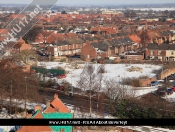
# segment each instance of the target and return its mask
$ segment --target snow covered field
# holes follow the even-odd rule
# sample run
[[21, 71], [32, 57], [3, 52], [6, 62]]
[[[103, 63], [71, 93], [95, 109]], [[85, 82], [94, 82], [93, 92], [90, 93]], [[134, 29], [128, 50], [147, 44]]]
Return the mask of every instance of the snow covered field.
[[[115, 80], [117, 84], [123, 79], [121, 78], [134, 77], [145, 76], [154, 77], [155, 75], [156, 74], [152, 73], [153, 70], [157, 70], [161, 68], [162, 67], [158, 65], [144, 64], [105, 64], [105, 67], [106, 73], [103, 74], [103, 79], [102, 83], [103, 83], [108, 79], [115, 79]], [[71, 67], [68, 63], [54, 62], [38, 62], [38, 66], [43, 66], [48, 69], [57, 68], [57, 67], [61, 67], [67, 71], [70, 72], [66, 75], [67, 77], [63, 79], [59, 79], [55, 78], [58, 83], [60, 83], [64, 80], [68, 81], [70, 83], [75, 87], [77, 86], [77, 82], [80, 78], [80, 74], [82, 73], [83, 69], [83, 68], [85, 64], [80, 64], [78, 65], [79, 69], [71, 69]], [[137, 95], [135, 96], [139, 96], [143, 94], [147, 94], [148, 93], [156, 90], [156, 87], [145, 87], [145, 89], [137, 90]], [[136, 72], [130, 72], [126, 70], [132, 67], [137, 67], [142, 69], [142, 71]], [[91, 64], [95, 66], [95, 70], [96, 69], [102, 64]], [[48, 77], [47, 79], [49, 79]]]
[[136, 10], [147, 11], [151, 10], [156, 11], [167, 11], [165, 10], [171, 11], [175, 10], [175, 8], [131, 8], [132, 10]]
[[[112, 78], [116, 80], [116, 83], [118, 83], [122, 78], [131, 77], [147, 76], [151, 77], [150, 78], [155, 76], [155, 75], [152, 71], [157, 69], [157, 70], [161, 68], [162, 67], [158, 65], [142, 64], [105, 64], [105, 67], [106, 73], [103, 74], [103, 79], [105, 80], [109, 78]], [[71, 83], [72, 83], [73, 87], [74, 86], [78, 85], [76, 83], [80, 77], [80, 73], [81, 74], [83, 70], [84, 64], [80, 64], [79, 67], [81, 68], [77, 69], [71, 69], [69, 64], [68, 63], [52, 62], [38, 62], [38, 66], [44, 66], [45, 68], [50, 69], [58, 67], [58, 66], [63, 68], [67, 71], [69, 71], [69, 73], [65, 79], [58, 79], [58, 82], [62, 82], [60, 81], [65, 80]], [[141, 68], [144, 69], [140, 72], [131, 72], [127, 71], [127, 69], [132, 67], [132, 66]], [[94, 65], [97, 70], [97, 68], [98, 66], [102, 64], [91, 64]]]

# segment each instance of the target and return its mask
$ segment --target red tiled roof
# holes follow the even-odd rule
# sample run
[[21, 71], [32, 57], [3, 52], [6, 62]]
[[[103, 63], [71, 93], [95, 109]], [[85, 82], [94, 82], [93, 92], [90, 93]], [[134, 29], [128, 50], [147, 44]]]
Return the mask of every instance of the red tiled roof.
[[18, 131], [17, 129], [17, 132], [53, 132], [53, 130], [49, 127], [51, 126], [25, 126], [21, 127]]
[[[56, 95], [53, 100], [50, 104], [52, 105], [46, 109], [45, 112], [55, 112], [66, 113], [70, 113], [70, 111], [58, 97], [58, 95]], [[53, 109], [52, 107], [53, 105]]]
[[[19, 132], [47, 132], [45, 131], [49, 132], [53, 132], [51, 128], [49, 127], [51, 126], [23, 126], [18, 130], [16, 131]], [[43, 117], [41, 111], [33, 118], [36, 119], [42, 119]]]
[[8, 30], [6, 29], [0, 29], [0, 34], [8, 34]]
[[50, 106], [49, 107], [48, 106], [44, 112], [47, 113], [58, 112], [58, 111]]
[[130, 38], [132, 41], [137, 42], [139, 43], [141, 40], [137, 35], [131, 35]]

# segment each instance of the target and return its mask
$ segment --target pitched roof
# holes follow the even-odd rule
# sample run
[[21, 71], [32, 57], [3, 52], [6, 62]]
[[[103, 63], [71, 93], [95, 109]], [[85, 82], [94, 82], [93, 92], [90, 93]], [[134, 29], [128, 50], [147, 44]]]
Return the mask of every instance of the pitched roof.
[[70, 111], [58, 97], [58, 96], [59, 95], [55, 94], [54, 98], [51, 102], [49, 108], [48, 106], [44, 112], [47, 113], [55, 112], [66, 113], [70, 113]]
[[173, 44], [160, 44], [162, 45], [154, 44], [148, 44], [147, 49], [154, 50], [175, 50], [175, 45]]
[[43, 131], [47, 132], [45, 131], [49, 132], [53, 132], [53, 130], [49, 127], [51, 126], [25, 126], [21, 127], [18, 131], [17, 129], [17, 132], [45, 132]]
[[[18, 130], [16, 131], [19, 132], [43, 132], [44, 131], [53, 132], [53, 130], [49, 127], [51, 126], [23, 126]], [[42, 119], [43, 118], [42, 113], [39, 109], [31, 118], [36, 119]]]
[[48, 32], [43, 30], [41, 33], [44, 37], [48, 37], [52, 35], [54, 32]]
[[132, 41], [137, 42], [139, 43], [141, 40], [137, 35], [132, 35], [129, 37]]

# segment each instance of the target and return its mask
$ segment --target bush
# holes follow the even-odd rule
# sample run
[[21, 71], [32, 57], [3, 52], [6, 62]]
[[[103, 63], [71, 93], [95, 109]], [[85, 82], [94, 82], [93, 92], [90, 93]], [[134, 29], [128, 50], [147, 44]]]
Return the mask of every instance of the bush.
[[133, 78], [131, 84], [131, 86], [136, 87], [140, 87], [141, 85], [141, 83], [139, 79], [135, 78]]
[[121, 83], [125, 85], [130, 85], [134, 87], [140, 87], [141, 86], [141, 82], [140, 82], [139, 78], [131, 78], [127, 77], [129, 78], [122, 78], [122, 79]]
[[66, 59], [64, 58], [59, 61], [61, 62], [66, 62]]
[[146, 76], [139, 76], [139, 79], [148, 79], [150, 77]]
[[131, 83], [131, 78], [127, 77], [128, 78], [123, 78], [121, 79], [121, 83], [125, 85], [130, 85]]

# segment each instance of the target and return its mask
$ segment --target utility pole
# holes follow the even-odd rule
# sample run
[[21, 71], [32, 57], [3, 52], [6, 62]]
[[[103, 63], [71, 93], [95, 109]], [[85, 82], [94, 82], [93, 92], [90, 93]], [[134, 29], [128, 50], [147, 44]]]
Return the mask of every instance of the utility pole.
[[25, 82], [26, 86], [25, 93], [25, 117], [27, 117], [26, 102], [27, 102], [27, 85], [26, 81], [27, 77], [25, 77]]
[[[12, 108], [11, 110], [12, 100], [12, 79], [11, 77], [10, 90], [10, 110], [9, 114], [11, 114]], [[12, 67], [10, 65], [11, 69], [11, 76], [12, 74]]]
[[11, 114], [12, 108], [11, 110], [12, 100], [12, 81], [11, 79], [10, 90], [10, 113], [8, 114]]
[[98, 92], [98, 96], [97, 105], [97, 115], [98, 115], [99, 103], [99, 98], [100, 94]]
[[90, 76], [90, 97], [89, 95], [90, 99], [90, 116], [91, 118], [92, 110], [92, 98], [91, 93], [92, 89], [91, 82], [91, 74]]
[[91, 94], [91, 88], [90, 91], [90, 116], [91, 118], [92, 110], [92, 106], [91, 97], [92, 99]]

